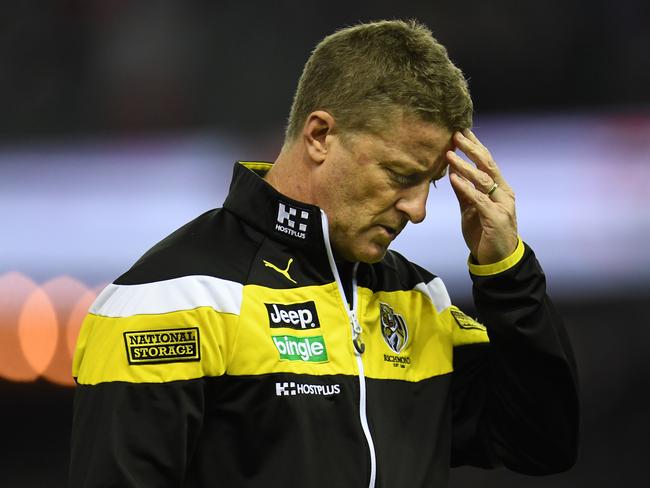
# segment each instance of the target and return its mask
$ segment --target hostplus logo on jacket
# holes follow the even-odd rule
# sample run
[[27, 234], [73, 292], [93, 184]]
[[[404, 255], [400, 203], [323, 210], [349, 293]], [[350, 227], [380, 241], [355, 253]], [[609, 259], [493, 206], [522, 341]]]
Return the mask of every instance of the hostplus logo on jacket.
[[289, 236], [305, 240], [307, 235], [309, 215], [308, 211], [279, 202], [277, 220], [275, 226], [275, 230]]
[[314, 384], [305, 384], [292, 381], [290, 382], [276, 382], [276, 396], [283, 396], [308, 395], [317, 395], [324, 396], [337, 395], [342, 391], [339, 384], [326, 385]]

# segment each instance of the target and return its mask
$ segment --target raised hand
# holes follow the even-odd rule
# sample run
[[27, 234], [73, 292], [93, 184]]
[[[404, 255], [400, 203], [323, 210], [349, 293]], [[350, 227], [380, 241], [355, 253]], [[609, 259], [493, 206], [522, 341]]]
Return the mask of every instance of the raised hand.
[[456, 148], [463, 152], [476, 166], [469, 163], [452, 151], [446, 153], [449, 169], [450, 182], [459, 202], [461, 213], [462, 232], [466, 243], [472, 255], [478, 264], [489, 264], [497, 262], [509, 256], [516, 248], [518, 240], [514, 192], [503, 177], [496, 163], [487, 149], [470, 130], [467, 129], [461, 132], [456, 132], [453, 137]]

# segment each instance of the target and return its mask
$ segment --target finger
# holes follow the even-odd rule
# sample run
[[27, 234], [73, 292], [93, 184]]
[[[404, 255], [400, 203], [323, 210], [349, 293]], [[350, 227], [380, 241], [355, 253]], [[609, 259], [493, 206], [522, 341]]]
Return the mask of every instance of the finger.
[[452, 169], [450, 169], [448, 175], [450, 182], [452, 188], [460, 204], [461, 208], [463, 208], [469, 205], [473, 202], [473, 198], [467, 196], [468, 190], [464, 187], [471, 184], [466, 180], [459, 174]]
[[474, 143], [483, 148], [487, 150], [487, 148], [482, 144], [478, 138], [473, 132], [471, 129], [464, 129], [461, 133], [461, 134]]
[[506, 205], [498, 205], [486, 195], [478, 191], [470, 182], [466, 180], [459, 174], [452, 171], [449, 175], [451, 185], [458, 199], [463, 219], [471, 215], [480, 219], [480, 224], [484, 231], [486, 228], [501, 229], [499, 232], [505, 231], [516, 236], [516, 218], [514, 208], [510, 208]]
[[[470, 182], [474, 186], [476, 190], [483, 194], [493, 201], [499, 203], [506, 204], [510, 204], [513, 197], [512, 191], [507, 186], [503, 187], [494, 180], [491, 176], [467, 162], [462, 158], [452, 151], [448, 151], [446, 155], [449, 162], [450, 170], [454, 171]], [[494, 190], [495, 183], [498, 185]]]
[[454, 171], [450, 171], [449, 176], [450, 182], [462, 209], [473, 205], [480, 213], [485, 214], [489, 211], [489, 207], [494, 204], [489, 197], [475, 188], [472, 183], [459, 174]]
[[487, 174], [504, 189], [509, 190], [510, 188], [491, 154], [481, 143], [475, 135], [470, 130], [465, 130], [464, 133], [460, 132], [456, 132], [454, 136], [454, 140], [456, 147], [466, 154], [471, 161], [475, 163], [478, 168]]
[[470, 133], [467, 131], [464, 133], [459, 131], [454, 134], [454, 142], [456, 143], [456, 147], [466, 154], [471, 161], [475, 163], [478, 167], [492, 176], [496, 176], [499, 171], [496, 163], [487, 149], [478, 140], [475, 136], [472, 138], [466, 136]]
[[469, 163], [452, 151], [447, 151], [447, 159], [451, 168], [456, 172], [463, 176], [467, 180], [473, 184], [480, 192], [487, 193], [492, 188], [495, 182], [493, 178], [488, 174], [480, 169]]
[[463, 131], [457, 131], [454, 135], [454, 141], [457, 147], [469, 157], [474, 162], [479, 165], [486, 166], [491, 162], [496, 166], [491, 155], [485, 146], [483, 146], [476, 136], [470, 137], [470, 131], [465, 130]]

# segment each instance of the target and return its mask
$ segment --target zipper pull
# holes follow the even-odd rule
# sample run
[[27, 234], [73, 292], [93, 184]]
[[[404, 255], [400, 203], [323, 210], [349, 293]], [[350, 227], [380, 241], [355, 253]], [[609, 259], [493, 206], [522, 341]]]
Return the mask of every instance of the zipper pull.
[[365, 351], [365, 344], [361, 340], [360, 336], [362, 332], [362, 329], [357, 319], [356, 314], [354, 310], [350, 310], [350, 318], [352, 327], [353, 343], [356, 350], [359, 354], [363, 354]]
[[362, 333], [362, 329], [357, 319], [355, 310], [350, 310], [349, 312], [351, 324], [352, 325], [353, 337], [355, 339], [357, 339], [360, 334]]

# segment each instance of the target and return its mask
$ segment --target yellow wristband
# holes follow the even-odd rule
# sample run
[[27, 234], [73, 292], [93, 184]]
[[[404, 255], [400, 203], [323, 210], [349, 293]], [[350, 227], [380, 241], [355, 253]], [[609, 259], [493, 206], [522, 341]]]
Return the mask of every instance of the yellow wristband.
[[507, 270], [514, 266], [522, 259], [525, 248], [523, 242], [519, 236], [517, 247], [511, 255], [495, 263], [485, 265], [475, 264], [471, 262], [471, 254], [468, 260], [469, 271], [473, 274], [479, 276], [489, 276], [497, 274]]

